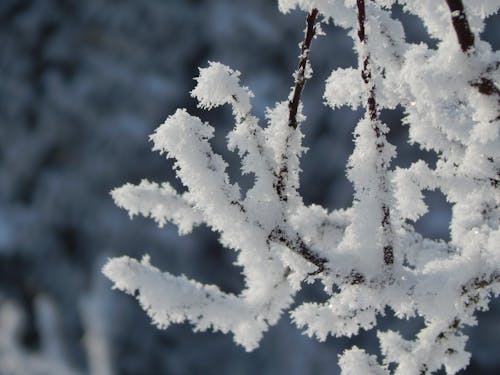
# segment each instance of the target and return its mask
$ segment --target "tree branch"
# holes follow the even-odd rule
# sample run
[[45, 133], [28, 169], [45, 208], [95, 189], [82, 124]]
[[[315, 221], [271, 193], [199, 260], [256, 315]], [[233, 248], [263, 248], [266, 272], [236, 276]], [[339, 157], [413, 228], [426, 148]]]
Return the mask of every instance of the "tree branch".
[[[450, 10], [452, 23], [459, 43], [462, 51], [468, 55], [473, 54], [475, 46], [475, 42], [474, 35], [470, 29], [467, 17], [464, 10], [462, 0], [445, 0]], [[471, 86], [476, 88], [481, 94], [488, 96], [496, 96], [498, 105], [500, 106], [500, 91], [491, 79], [483, 76], [471, 83]], [[496, 121], [500, 120], [500, 109], [495, 119]], [[493, 69], [498, 69], [498, 65], [497, 63]]]
[[305, 38], [301, 45], [301, 52], [298, 67], [296, 72], [295, 83], [292, 96], [288, 103], [289, 113], [289, 126], [295, 129], [298, 125], [297, 118], [297, 114], [302, 92], [306, 79], [305, 72], [311, 43], [316, 31], [315, 23], [318, 12], [317, 8], [313, 8], [306, 19], [306, 23]]
[[315, 275], [325, 271], [325, 264], [327, 263], [327, 259], [318, 256], [309, 248], [301, 237], [297, 235], [297, 237], [294, 241], [289, 239], [281, 228], [277, 227], [272, 230], [267, 239], [268, 245], [270, 241], [271, 242], [276, 242], [281, 244], [287, 247], [295, 253], [299, 255], [309, 262], [316, 266], [318, 268], [310, 275]]
[[[289, 113], [288, 126], [293, 129], [296, 129], [298, 124], [297, 117], [299, 102], [300, 104], [301, 95], [306, 79], [306, 73], [305, 75], [310, 46], [316, 31], [315, 23], [318, 12], [317, 8], [313, 8], [306, 18], [306, 26], [304, 39], [301, 45], [301, 53], [299, 57], [299, 61], [297, 70], [295, 73], [295, 84], [291, 96], [288, 103]], [[286, 189], [289, 172], [287, 160], [287, 155], [283, 154], [283, 162], [279, 170], [275, 187], [280, 201], [287, 202]], [[286, 145], [288, 146], [289, 138], [288, 136], [285, 140]]]
[[463, 52], [466, 53], [471, 53], [474, 48], [474, 35], [471, 31], [469, 25], [464, 9], [463, 4], [461, 0], [446, 0], [451, 13], [453, 27], [454, 27], [459, 43]]
[[[306, 26], [304, 38], [301, 44], [301, 54], [300, 52], [298, 67], [295, 73], [295, 83], [288, 104], [289, 113], [288, 124], [289, 128], [296, 129], [298, 125], [297, 114], [302, 92], [306, 79], [306, 70], [310, 47], [312, 40], [316, 33], [316, 29], [315, 24], [318, 13], [317, 9], [313, 8], [306, 18]], [[319, 274], [325, 270], [326, 259], [318, 256], [312, 249], [308, 247], [302, 238], [297, 234], [296, 238], [292, 239], [278, 226], [268, 234], [267, 242], [277, 242], [289, 248], [289, 249], [317, 267], [317, 270], [312, 273], [312, 275]], [[278, 173], [275, 187], [279, 200], [285, 204], [288, 200], [286, 190], [289, 172], [287, 152], [283, 153], [283, 160]], [[285, 148], [288, 148], [290, 133], [285, 140]]]
[[[375, 86], [372, 81], [372, 76], [370, 66], [370, 55], [371, 54], [367, 53], [363, 61], [363, 66], [361, 71], [361, 75], [364, 82], [367, 86], [371, 86], [369, 89], [369, 96], [367, 100], [367, 105], [369, 116], [372, 121], [377, 138], [380, 137], [381, 133], [380, 129], [375, 122], [378, 117], [376, 100], [375, 93]], [[366, 45], [367, 41], [365, 30], [366, 13], [365, 10], [365, 0], [357, 0], [358, 14], [358, 37], [361, 43]]]
[[[381, 158], [384, 150], [384, 143], [380, 138], [384, 136], [379, 125], [375, 86], [372, 80], [372, 74], [370, 64], [370, 55], [367, 51], [363, 61], [361, 73], [362, 78], [369, 91], [369, 95], [367, 101], [367, 107], [368, 115], [371, 121], [371, 126], [375, 133], [377, 140], [376, 148]], [[382, 203], [382, 227], [386, 243], [383, 248], [383, 254], [384, 264], [389, 265], [394, 264], [394, 252], [392, 242], [390, 238], [392, 234], [390, 215], [390, 208], [384, 203]], [[357, 0], [358, 20], [358, 37], [360, 42], [365, 46], [367, 42], [367, 38], [365, 30], [366, 13], [364, 0]], [[382, 177], [381, 186], [382, 190], [387, 190], [387, 184], [384, 177]], [[384, 170], [380, 172], [385, 174], [385, 166], [382, 159], [379, 166]]]

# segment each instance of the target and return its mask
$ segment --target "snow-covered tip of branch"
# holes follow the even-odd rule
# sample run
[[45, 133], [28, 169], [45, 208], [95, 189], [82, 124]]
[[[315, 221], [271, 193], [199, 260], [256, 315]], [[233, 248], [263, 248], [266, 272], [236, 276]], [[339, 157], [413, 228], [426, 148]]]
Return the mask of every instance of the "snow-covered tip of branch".
[[392, 331], [382, 332], [378, 332], [382, 354], [384, 355], [386, 363], [396, 363], [397, 367], [394, 373], [398, 375], [403, 374], [433, 373], [439, 370], [444, 365], [447, 374], [455, 374], [462, 369], [466, 367], [470, 359], [470, 354], [465, 351], [465, 345], [468, 337], [457, 331], [458, 327], [453, 322], [449, 327], [443, 326], [443, 322], [436, 322], [431, 323], [419, 332], [416, 341], [410, 341], [406, 340], [397, 332]]
[[[154, 144], [153, 151], [167, 152], [167, 157], [177, 160], [174, 165], [177, 175], [188, 189], [189, 201], [203, 213], [204, 219], [211, 226], [221, 231], [235, 221], [240, 222], [244, 221], [240, 204], [241, 196], [238, 184], [231, 184], [226, 170], [227, 164], [222, 157], [214, 152], [209, 142], [214, 133], [214, 128], [207, 123], [203, 123], [199, 118], [189, 115], [185, 109], [179, 109], [168, 118], [150, 137]], [[233, 222], [227, 220], [226, 217], [233, 217]]]
[[315, 337], [322, 342], [330, 335], [338, 337], [351, 337], [359, 333], [360, 329], [370, 330], [376, 323], [376, 310], [371, 308], [365, 309], [358, 308], [358, 301], [351, 303], [355, 308], [348, 307], [340, 301], [340, 298], [331, 298], [330, 302], [322, 304], [312, 303], [304, 303], [291, 312], [292, 319], [299, 329], [304, 329], [304, 332], [310, 337]]
[[161, 329], [165, 329], [172, 323], [181, 323], [187, 321], [193, 324], [195, 331], [204, 331], [208, 329], [225, 333], [232, 332], [236, 343], [240, 344], [248, 351], [255, 349], [258, 345], [263, 333], [267, 328], [266, 320], [260, 317], [258, 312], [248, 308], [243, 299], [231, 294], [224, 293], [217, 287], [213, 285], [205, 285], [189, 279], [183, 275], [177, 276], [167, 273], [163, 273], [151, 264], [148, 256], [144, 256], [141, 262], [126, 256], [109, 260], [103, 269], [103, 273], [114, 282], [114, 288], [121, 290], [131, 295], [135, 295], [156, 326]]
[[116, 205], [127, 210], [131, 218], [138, 214], [154, 219], [158, 226], [163, 227], [168, 220], [178, 226], [179, 234], [186, 234], [191, 232], [194, 226], [199, 225], [203, 220], [200, 210], [193, 207], [184, 195], [180, 195], [174, 190], [170, 184], [166, 183], [159, 184], [145, 180], [142, 180], [139, 185], [135, 185], [128, 183], [118, 188], [112, 190], [111, 194]]
[[415, 221], [427, 212], [428, 208], [424, 200], [423, 189], [433, 189], [437, 188], [436, 179], [433, 172], [424, 161], [421, 160], [411, 165], [409, 168], [397, 168], [394, 173], [392, 180], [396, 187], [398, 192], [396, 197], [397, 207], [400, 215], [405, 218]]
[[356, 345], [347, 350], [341, 355], [339, 357], [339, 365], [341, 368], [341, 375], [357, 375], [361, 374], [378, 375], [389, 375], [389, 372], [387, 368], [379, 365], [375, 356], [367, 354], [364, 350], [360, 349]]
[[364, 92], [363, 82], [358, 70], [351, 68], [342, 69], [340, 68], [333, 71], [330, 76], [326, 81], [324, 97], [326, 104], [330, 106], [333, 109], [346, 105], [350, 106], [353, 109], [357, 109], [362, 103]]
[[240, 85], [239, 79], [240, 73], [219, 62], [209, 62], [208, 68], [199, 68], [200, 74], [196, 79], [197, 84], [190, 94], [198, 100], [200, 108], [209, 109], [226, 104], [231, 104], [233, 109], [233, 114], [238, 118], [243, 118], [248, 115], [251, 109], [250, 99], [255, 95], [246, 87]]

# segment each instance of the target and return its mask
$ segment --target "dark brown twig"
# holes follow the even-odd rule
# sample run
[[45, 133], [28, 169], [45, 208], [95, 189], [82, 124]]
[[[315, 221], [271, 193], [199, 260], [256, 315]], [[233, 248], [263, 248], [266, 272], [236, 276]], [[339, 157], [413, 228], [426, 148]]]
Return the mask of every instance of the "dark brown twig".
[[474, 48], [474, 35], [470, 29], [469, 25], [464, 9], [463, 4], [461, 0], [446, 0], [451, 13], [453, 27], [454, 27], [459, 43], [463, 52], [468, 53], [472, 52]]
[[288, 122], [289, 126], [295, 129], [298, 125], [297, 116], [298, 108], [300, 101], [301, 95], [306, 79], [305, 73], [306, 69], [310, 46], [313, 38], [316, 33], [315, 23], [318, 12], [317, 8], [313, 8], [306, 19], [306, 23], [305, 38], [301, 45], [301, 53], [295, 79], [295, 84], [292, 97], [289, 101], [288, 105], [289, 111], [289, 120]]
[[[375, 87], [372, 83], [372, 76], [370, 66], [370, 57], [369, 52], [365, 57], [363, 61], [363, 66], [361, 71], [361, 75], [364, 82], [367, 86], [371, 86], [369, 89], [369, 96], [367, 101], [367, 105], [369, 116], [372, 121], [377, 138], [380, 137], [381, 133], [380, 129], [375, 121], [378, 117], [376, 100], [375, 95]], [[362, 44], [367, 44], [367, 39], [365, 31], [365, 19], [366, 21], [365, 0], [357, 0], [358, 14], [358, 35], [359, 39]]]
[[[306, 26], [304, 39], [301, 45], [301, 53], [299, 59], [298, 67], [295, 76], [295, 83], [291, 97], [288, 102], [289, 114], [288, 124], [291, 129], [296, 129], [298, 125], [297, 114], [302, 92], [306, 79], [306, 69], [310, 46], [313, 38], [316, 33], [315, 23], [318, 12], [317, 8], [313, 8], [306, 18]], [[288, 157], [286, 153], [283, 156], [282, 163], [277, 174], [277, 180], [275, 184], [275, 188], [280, 201], [285, 202], [287, 201], [286, 190], [289, 172], [288, 167]], [[287, 146], [289, 142], [288, 136], [285, 141]]]
[[267, 239], [268, 244], [271, 242], [276, 242], [281, 244], [285, 246], [295, 253], [299, 255], [309, 262], [316, 266], [317, 268], [311, 275], [315, 275], [320, 273], [325, 270], [325, 264], [327, 263], [327, 259], [321, 257], [315, 254], [298, 235], [294, 240], [289, 239], [282, 229], [277, 227], [272, 230]]
[[[295, 84], [290, 98], [288, 104], [289, 113], [288, 124], [289, 128], [296, 129], [298, 125], [297, 114], [302, 92], [306, 79], [306, 70], [310, 46], [316, 32], [315, 22], [319, 11], [315, 7], [308, 15], [306, 19], [306, 26], [304, 39], [301, 45], [301, 52], [297, 70], [295, 74]], [[290, 238], [287, 233], [278, 226], [272, 230], [267, 239], [268, 246], [272, 242], [277, 242], [287, 247], [292, 251], [317, 267], [317, 269], [310, 275], [315, 275], [325, 271], [325, 266], [327, 259], [320, 257], [310, 248], [306, 244], [302, 238], [297, 234], [294, 238]], [[289, 170], [288, 163], [288, 153], [285, 151], [282, 156], [281, 166], [276, 176], [275, 188], [280, 201], [285, 205], [288, 200], [286, 190], [288, 183]], [[290, 133], [285, 140], [285, 149], [289, 148]], [[286, 223], [286, 217], [282, 220]]]
[[365, 11], [365, 4], [364, 0], [357, 0], [358, 22], [358, 32], [357, 32], [360, 42], [364, 43], [366, 42], [365, 27], [366, 12]]

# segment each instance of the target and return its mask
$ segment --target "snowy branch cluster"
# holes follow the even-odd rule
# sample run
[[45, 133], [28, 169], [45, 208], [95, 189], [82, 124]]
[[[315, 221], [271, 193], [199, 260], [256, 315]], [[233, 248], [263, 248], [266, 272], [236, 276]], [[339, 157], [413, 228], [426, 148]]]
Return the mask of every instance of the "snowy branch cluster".
[[[500, 295], [500, 221], [499, 54], [479, 38], [485, 18], [499, 10], [499, 1], [423, 0], [279, 0], [279, 8], [285, 13], [297, 7], [309, 13], [293, 86], [288, 99], [267, 110], [265, 127], [252, 113], [252, 92], [240, 83], [240, 73], [216, 61], [201, 69], [191, 94], [205, 110], [230, 104], [236, 125], [227, 137], [228, 150], [237, 152], [242, 162], [241, 173], [254, 175], [254, 184], [245, 194], [226, 172], [227, 163], [210, 147], [215, 128], [180, 108], [151, 135], [153, 149], [175, 160], [174, 169], [187, 190], [180, 195], [169, 183], [157, 184], [144, 180], [138, 185], [127, 184], [111, 192], [116, 204], [129, 212], [153, 218], [160, 226], [172, 221], [183, 235], [203, 223], [219, 234], [222, 245], [237, 252], [237, 265], [242, 267], [246, 287], [238, 295], [223, 293], [220, 288], [157, 270], [146, 255], [141, 261], [125, 257], [111, 259], [103, 270], [119, 290], [135, 295], [157, 326], [164, 329], [172, 323], [190, 322], [196, 331], [210, 329], [233, 334], [235, 341], [249, 351], [257, 348], [264, 332], [288, 310], [304, 283], [321, 282], [328, 298], [322, 303], [301, 303], [290, 312], [293, 322], [311, 336], [324, 341], [328, 335], [351, 336], [377, 326], [377, 317], [385, 314], [388, 308], [399, 318], [423, 317], [426, 326], [411, 340], [394, 331], [378, 332], [382, 356], [381, 360], [356, 347], [346, 350], [338, 360], [344, 374], [387, 374], [391, 371], [397, 374], [429, 374], [443, 368], [452, 375], [468, 365], [470, 356], [465, 350], [466, 337], [461, 328], [477, 324], [474, 311], [487, 309], [491, 298]], [[342, 106], [365, 107], [365, 114], [354, 130], [355, 147], [345, 171], [355, 190], [352, 207], [331, 212], [317, 205], [305, 205], [298, 191], [304, 120], [300, 99], [304, 83], [313, 73], [307, 57], [315, 35], [321, 34], [321, 23], [333, 22], [349, 31], [358, 57], [358, 68], [335, 69], [326, 82], [324, 101], [334, 109]], [[438, 154], [435, 167], [419, 160], [406, 169], [391, 165], [398, 150], [387, 141], [388, 126], [379, 119], [382, 108], [390, 110], [403, 106], [411, 142]], [[452, 206], [450, 242], [425, 238], [412, 225], [427, 212], [423, 191], [439, 189]], [[391, 8], [396, 3], [421, 19], [430, 35], [438, 41], [436, 48], [406, 42], [402, 22], [392, 17]]]

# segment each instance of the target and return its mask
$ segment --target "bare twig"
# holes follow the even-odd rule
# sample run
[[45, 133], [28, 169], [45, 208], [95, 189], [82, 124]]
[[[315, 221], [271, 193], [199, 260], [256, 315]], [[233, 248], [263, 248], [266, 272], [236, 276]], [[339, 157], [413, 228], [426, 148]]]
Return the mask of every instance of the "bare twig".
[[295, 79], [295, 84], [292, 97], [289, 101], [288, 105], [289, 111], [289, 126], [295, 129], [297, 126], [297, 113], [302, 91], [306, 80], [305, 72], [311, 43], [316, 31], [315, 23], [318, 12], [317, 8], [313, 8], [307, 17], [306, 22], [305, 38], [301, 45], [301, 53]]
[[[299, 57], [299, 61], [297, 70], [295, 74], [295, 84], [293, 88], [291, 97], [288, 102], [289, 114], [288, 124], [291, 129], [296, 129], [298, 124], [297, 115], [302, 92], [306, 79], [306, 69], [310, 46], [313, 38], [316, 33], [315, 23], [318, 12], [317, 8], [313, 8], [306, 18], [306, 26], [304, 39], [301, 45], [301, 53]], [[286, 189], [289, 171], [288, 168], [288, 157], [285, 152], [278, 174], [275, 188], [281, 202], [287, 202]], [[289, 136], [285, 141], [286, 145], [288, 146], [289, 140]]]
[[472, 52], [474, 48], [474, 35], [471, 31], [469, 25], [464, 9], [463, 4], [461, 0], [446, 0], [451, 13], [452, 21], [459, 43], [463, 52], [468, 53]]

